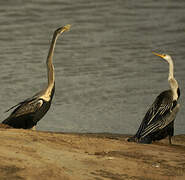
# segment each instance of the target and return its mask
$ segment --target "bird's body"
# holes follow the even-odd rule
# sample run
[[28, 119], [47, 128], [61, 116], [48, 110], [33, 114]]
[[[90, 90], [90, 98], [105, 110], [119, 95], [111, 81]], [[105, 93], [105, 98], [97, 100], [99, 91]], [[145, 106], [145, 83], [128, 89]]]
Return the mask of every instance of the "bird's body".
[[[37, 122], [46, 114], [49, 109], [51, 105], [52, 99], [55, 91], [55, 87], [53, 87], [50, 99], [51, 100], [47, 101], [42, 98], [38, 96], [33, 96], [33, 97], [22, 102], [11, 108], [11, 109], [15, 107], [16, 107], [13, 111], [8, 118], [7, 118], [1, 123], [6, 124], [7, 124], [12, 127], [17, 128], [29, 129], [35, 126], [36, 126]], [[10, 110], [9, 108], [8, 112]]]
[[42, 117], [46, 114], [50, 107], [53, 97], [55, 90], [55, 79], [53, 63], [52, 64], [53, 59], [53, 55], [56, 42], [57, 39], [59, 35], [70, 28], [70, 26], [68, 25], [63, 27], [59, 28], [54, 32], [52, 42], [49, 51], [46, 63], [47, 64], [48, 76], [48, 84], [46, 88], [32, 97], [25, 100], [10, 108], [8, 111], [14, 108], [15, 108], [8, 118], [5, 119], [2, 123], [10, 126], [15, 128], [19, 128], [28, 129], [33, 128]]
[[152, 141], [155, 141], [163, 139], [169, 136], [169, 142], [171, 145], [171, 137], [173, 136], [174, 132], [174, 121], [177, 113], [179, 109], [179, 104], [177, 104], [177, 101], [180, 95], [180, 90], [178, 86], [178, 84], [173, 75], [173, 62], [170, 56], [166, 54], [163, 58], [166, 56], [169, 64], [169, 76], [168, 80], [170, 84], [171, 89], [169, 90], [164, 91], [158, 95], [154, 102], [148, 110], [144, 117], [138, 130], [135, 136], [131, 137], [128, 141], [135, 141], [141, 143], [152, 143]]
[[168, 123], [168, 120], [166, 120], [166, 119], [171, 112], [172, 112], [174, 107], [176, 107], [177, 103], [175, 99], [173, 102], [173, 94], [171, 90], [167, 90], [167, 91], [162, 92], [156, 99], [152, 105], [147, 112], [135, 136], [139, 141], [139, 142], [146, 143], [150, 143], [153, 141], [160, 140], [165, 138], [168, 136], [171, 138], [173, 136], [174, 132], [174, 120], [169, 119], [172, 122]]

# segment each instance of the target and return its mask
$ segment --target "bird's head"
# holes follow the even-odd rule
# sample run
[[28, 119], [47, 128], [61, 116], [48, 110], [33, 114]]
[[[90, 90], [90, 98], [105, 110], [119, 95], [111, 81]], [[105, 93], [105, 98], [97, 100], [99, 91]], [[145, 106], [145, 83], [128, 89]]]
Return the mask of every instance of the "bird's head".
[[153, 52], [153, 54], [160, 57], [164, 59], [169, 63], [171, 60], [172, 62], [172, 59], [170, 55], [166, 54], [160, 54]]
[[55, 30], [55, 33], [59, 35], [66, 31], [68, 31], [70, 29], [71, 25], [67, 24], [69, 25], [66, 25]]

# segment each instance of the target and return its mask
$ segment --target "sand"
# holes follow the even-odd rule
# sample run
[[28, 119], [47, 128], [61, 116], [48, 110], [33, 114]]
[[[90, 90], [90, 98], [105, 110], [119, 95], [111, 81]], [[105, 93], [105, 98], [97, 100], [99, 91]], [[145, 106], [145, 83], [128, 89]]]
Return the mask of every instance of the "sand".
[[36, 131], [19, 129], [0, 128], [1, 141], [0, 156], [0, 180], [50, 180], [54, 179], [59, 180], [138, 180], [171, 180], [176, 179], [181, 180], [185, 180], [185, 135], [179, 135], [172, 138], [173, 145], [168, 145], [168, 139], [149, 145], [143, 144], [131, 143], [127, 142], [128, 136], [124, 135], [102, 134], [72, 134]]

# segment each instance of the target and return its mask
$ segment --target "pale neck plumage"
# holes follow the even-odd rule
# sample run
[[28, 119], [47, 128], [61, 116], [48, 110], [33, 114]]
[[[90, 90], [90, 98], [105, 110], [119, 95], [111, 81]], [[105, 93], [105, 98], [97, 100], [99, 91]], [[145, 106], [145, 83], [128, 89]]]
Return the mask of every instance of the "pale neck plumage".
[[61, 27], [55, 30], [49, 50], [46, 62], [47, 67], [48, 79], [48, 84], [46, 88], [38, 94], [40, 95], [39, 98], [41, 98], [45, 100], [46, 101], [50, 101], [54, 93], [55, 79], [54, 71], [53, 60], [54, 51], [55, 47], [56, 41], [59, 35], [60, 35], [64, 32], [70, 29], [71, 26], [70, 25], [66, 25], [66, 26]]
[[50, 96], [53, 88], [54, 87], [55, 79], [54, 69], [53, 62], [53, 58], [54, 52], [56, 41], [58, 37], [59, 34], [57, 34], [56, 31], [53, 35], [52, 41], [50, 47], [47, 58], [46, 62], [47, 68], [48, 80], [48, 84], [41, 97], [45, 100], [48, 101], [50, 100]]
[[171, 89], [173, 93], [173, 99], [176, 100], [178, 99], [177, 88], [178, 90], [178, 84], [175, 78], [174, 77], [174, 68], [173, 61], [170, 57], [170, 59], [168, 59], [169, 67], [169, 72], [168, 81], [170, 85]]
[[174, 67], [172, 59], [171, 58], [168, 60], [169, 66], [169, 75], [168, 80], [169, 80], [174, 78]]
[[53, 60], [53, 56], [55, 47], [56, 41], [58, 37], [58, 34], [56, 33], [54, 33], [50, 47], [48, 54], [46, 63], [47, 67], [48, 79], [48, 89], [51, 85], [53, 87], [55, 79], [54, 71]]

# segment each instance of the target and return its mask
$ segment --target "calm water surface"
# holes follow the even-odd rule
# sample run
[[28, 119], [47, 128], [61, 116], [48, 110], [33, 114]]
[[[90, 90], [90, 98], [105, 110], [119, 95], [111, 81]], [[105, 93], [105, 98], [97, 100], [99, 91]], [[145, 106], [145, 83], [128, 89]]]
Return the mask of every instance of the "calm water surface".
[[146, 111], [160, 92], [169, 88], [168, 81], [168, 64], [164, 61], [150, 52], [154, 51], [168, 53], [174, 58], [175, 68], [175, 76], [179, 83], [181, 88], [181, 110], [176, 118], [175, 129], [176, 134], [184, 133], [185, 125], [184, 117], [185, 113], [184, 109], [185, 79], [185, 0], [174, 1], [164, 0], [161, 5], [161, 1], [151, 0], [142, 0], [138, 1], [124, 0], [96, 0], [92, 1], [88, 0], [54, 0], [26, 1], [20, 0], [8, 1], [0, 1], [0, 56], [1, 62], [0, 81], [1, 85], [0, 92], [0, 111], [2, 120], [10, 114], [3, 112], [8, 108], [41, 90], [47, 83], [45, 62], [52, 34], [55, 29], [66, 24], [72, 24], [71, 31], [65, 33], [64, 37], [59, 37], [56, 47], [54, 59], [54, 63], [56, 72], [56, 93], [54, 97], [52, 107], [45, 117], [39, 122], [38, 129], [43, 130], [74, 132], [103, 132], [131, 134], [135, 133]]

